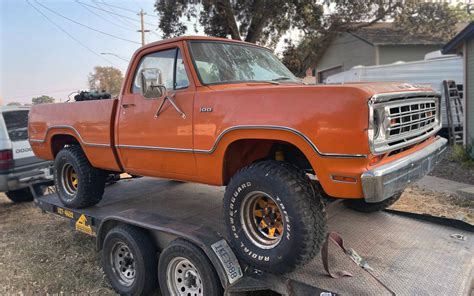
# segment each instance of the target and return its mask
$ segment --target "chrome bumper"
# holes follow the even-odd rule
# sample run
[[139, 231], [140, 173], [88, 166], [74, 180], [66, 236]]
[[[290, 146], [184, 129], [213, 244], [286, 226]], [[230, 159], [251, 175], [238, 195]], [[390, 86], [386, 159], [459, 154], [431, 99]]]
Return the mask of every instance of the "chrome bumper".
[[369, 203], [374, 203], [382, 201], [405, 189], [411, 183], [420, 179], [431, 171], [434, 167], [443, 157], [447, 147], [447, 140], [438, 136], [435, 142], [426, 147], [421, 150], [402, 158], [374, 169], [366, 172], [361, 175], [361, 180], [365, 201]]

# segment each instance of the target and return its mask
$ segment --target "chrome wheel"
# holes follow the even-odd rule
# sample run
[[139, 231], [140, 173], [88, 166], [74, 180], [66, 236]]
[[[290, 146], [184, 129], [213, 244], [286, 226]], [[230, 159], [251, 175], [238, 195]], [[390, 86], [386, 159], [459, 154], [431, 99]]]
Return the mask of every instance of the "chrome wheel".
[[114, 243], [110, 257], [112, 269], [117, 278], [121, 284], [128, 287], [132, 285], [135, 279], [135, 263], [133, 255], [127, 245], [121, 242]]
[[61, 180], [63, 184], [63, 186], [66, 192], [70, 195], [75, 195], [76, 192], [78, 188], [78, 180], [77, 175], [72, 165], [68, 163], [63, 166], [61, 173]]
[[276, 246], [280, 242], [284, 232], [284, 223], [280, 207], [271, 196], [263, 192], [252, 192], [244, 197], [242, 204], [240, 213], [241, 223], [248, 238], [257, 246], [263, 249], [270, 249]]
[[175, 257], [168, 264], [166, 272], [167, 286], [172, 295], [193, 296], [199, 296], [204, 295], [203, 286], [200, 274], [198, 270], [191, 261], [183, 257]]

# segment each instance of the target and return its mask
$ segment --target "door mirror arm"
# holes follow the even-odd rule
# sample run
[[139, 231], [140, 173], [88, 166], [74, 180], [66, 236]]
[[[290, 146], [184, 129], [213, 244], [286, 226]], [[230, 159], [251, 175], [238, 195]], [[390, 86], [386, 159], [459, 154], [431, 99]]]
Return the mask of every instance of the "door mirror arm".
[[[186, 115], [178, 106], [174, 100], [175, 94], [175, 93], [170, 94], [172, 95], [165, 95], [156, 112], [154, 118], [156, 119], [159, 115], [160, 114], [166, 100], [168, 100], [170, 103], [181, 116], [184, 119], [186, 119]], [[164, 93], [167, 94], [166, 89], [163, 85], [164, 89]]]

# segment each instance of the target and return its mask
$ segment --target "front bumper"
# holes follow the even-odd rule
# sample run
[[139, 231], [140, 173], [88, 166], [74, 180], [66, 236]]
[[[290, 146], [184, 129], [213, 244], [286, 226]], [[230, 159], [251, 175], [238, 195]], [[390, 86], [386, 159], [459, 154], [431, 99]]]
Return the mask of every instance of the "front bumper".
[[439, 136], [433, 143], [422, 149], [407, 156], [369, 171], [362, 174], [361, 179], [365, 202], [372, 203], [380, 202], [391, 197], [397, 193], [404, 190], [409, 184], [418, 180], [430, 172], [441, 159], [446, 151], [447, 145], [447, 140]]

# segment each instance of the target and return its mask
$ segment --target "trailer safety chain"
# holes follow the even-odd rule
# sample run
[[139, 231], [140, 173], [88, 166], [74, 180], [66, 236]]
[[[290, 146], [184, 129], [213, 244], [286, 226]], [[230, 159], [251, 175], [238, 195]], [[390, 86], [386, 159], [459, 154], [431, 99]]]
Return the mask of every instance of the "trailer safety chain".
[[330, 277], [336, 279], [343, 277], [354, 277], [351, 273], [343, 270], [341, 271], [331, 272], [329, 265], [329, 255], [328, 257], [329, 242], [333, 243], [342, 249], [345, 254], [362, 269], [365, 271], [382, 286], [392, 295], [396, 295], [396, 293], [392, 290], [385, 284], [373, 274], [373, 268], [369, 266], [368, 262], [363, 258], [354, 250], [350, 248], [346, 248], [343, 241], [342, 237], [338, 233], [334, 232], [328, 232], [326, 240], [321, 249], [322, 261], [325, 270]]

